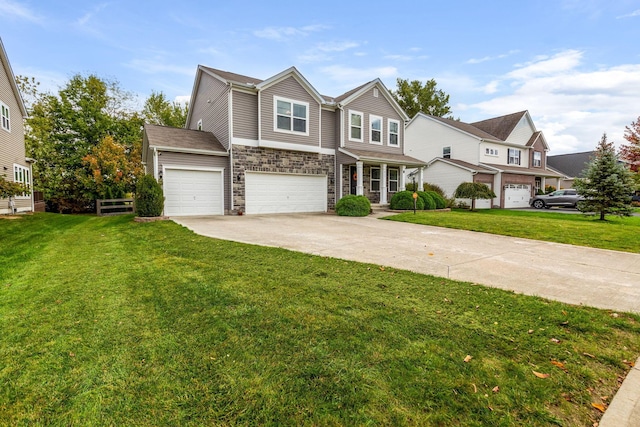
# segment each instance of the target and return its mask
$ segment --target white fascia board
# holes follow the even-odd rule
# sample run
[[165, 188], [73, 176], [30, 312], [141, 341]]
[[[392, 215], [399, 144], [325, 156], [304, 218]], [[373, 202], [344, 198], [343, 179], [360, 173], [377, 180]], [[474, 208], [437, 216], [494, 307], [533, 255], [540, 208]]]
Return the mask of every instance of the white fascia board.
[[28, 118], [28, 114], [21, 94], [17, 86], [14, 74], [5, 49], [1, 37], [0, 40], [0, 61], [8, 77], [11, 88], [20, 110], [24, 119]]
[[150, 148], [154, 148], [158, 151], [183, 153], [190, 154], [196, 154], [227, 157], [229, 156], [229, 152], [224, 152], [208, 150], [198, 149], [193, 149], [176, 147], [156, 146], [150, 146]]
[[[433, 163], [438, 162], [446, 163], [448, 165], [456, 167], [473, 173], [481, 173], [496, 174], [500, 171], [492, 167], [491, 170], [484, 171], [477, 169], [473, 169], [462, 165], [456, 164], [458, 163], [448, 161], [448, 159], [440, 158], [435, 158], [426, 164], [429, 168]], [[481, 167], [487, 167], [489, 166], [483, 165]]]
[[197, 68], [191, 95], [190, 100], [190, 106], [188, 109], [184, 127], [187, 128], [190, 121], [192, 117], [192, 113], [193, 109], [192, 106], [194, 105], [202, 73], [204, 71], [200, 64]]
[[256, 85], [257, 90], [262, 90], [267, 88], [285, 79], [290, 76], [294, 77], [316, 101], [320, 104], [322, 104], [326, 102], [321, 95], [295, 67], [291, 67], [267, 79]]
[[314, 146], [277, 141], [265, 140], [256, 140], [240, 138], [232, 138], [232, 145], [237, 145], [255, 147], [269, 148], [281, 150], [306, 152], [323, 154], [328, 155], [335, 155], [335, 149], [329, 148], [322, 148], [318, 146]]

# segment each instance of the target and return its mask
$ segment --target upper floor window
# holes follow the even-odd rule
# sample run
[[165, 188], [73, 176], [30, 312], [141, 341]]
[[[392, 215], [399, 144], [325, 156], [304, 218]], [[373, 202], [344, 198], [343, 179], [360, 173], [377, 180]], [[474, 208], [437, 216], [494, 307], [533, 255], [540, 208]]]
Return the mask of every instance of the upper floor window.
[[371, 175], [370, 178], [370, 191], [375, 192], [379, 192], [380, 190], [380, 181], [381, 173], [380, 168], [376, 167], [371, 167], [370, 170]]
[[354, 111], [350, 111], [349, 114], [349, 139], [354, 141], [363, 142], [362, 134], [362, 130], [363, 114], [359, 112]]
[[508, 164], [512, 164], [519, 165], [521, 164], [520, 158], [521, 160], [521, 150], [513, 148], [509, 148], [508, 151]]
[[[31, 188], [31, 180], [29, 168], [20, 165], [14, 164], [14, 182], [22, 184], [29, 189]], [[28, 198], [30, 194], [25, 194], [16, 197], [21, 198]]]
[[381, 117], [377, 116], [370, 115], [370, 142], [373, 144], [377, 144], [382, 145], [382, 124], [383, 120]]
[[8, 106], [2, 102], [0, 100], [0, 112], [1, 122], [0, 127], [5, 130], [9, 132], [10, 132], [10, 110]]
[[443, 158], [451, 158], [451, 147], [449, 146], [445, 147], [443, 147]]
[[491, 156], [498, 156], [499, 154], [499, 152], [497, 148], [486, 148], [485, 150], [485, 154]]
[[276, 119], [275, 128], [276, 131], [308, 134], [308, 118], [309, 104], [305, 102], [295, 101], [283, 98], [274, 97], [275, 103], [275, 115]]
[[535, 151], [534, 150], [533, 157], [533, 166], [536, 167], [541, 167], [541, 152]]
[[399, 146], [399, 132], [400, 126], [398, 121], [389, 119], [388, 122], [388, 145], [391, 146]]

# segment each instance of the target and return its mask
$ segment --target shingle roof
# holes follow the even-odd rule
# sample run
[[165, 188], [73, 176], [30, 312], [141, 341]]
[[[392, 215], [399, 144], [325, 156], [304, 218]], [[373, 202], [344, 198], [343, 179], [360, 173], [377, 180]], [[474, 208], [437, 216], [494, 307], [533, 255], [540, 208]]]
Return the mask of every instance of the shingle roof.
[[460, 160], [448, 158], [440, 158], [434, 159], [436, 160], [443, 161], [447, 163], [450, 163], [458, 165], [474, 171], [489, 173], [496, 173], [496, 171], [492, 168], [487, 167], [482, 165], [478, 165], [467, 162]]
[[243, 75], [204, 66], [201, 65], [202, 68], [226, 80], [238, 83], [248, 84], [253, 85], [261, 83], [263, 80]]
[[488, 133], [501, 140], [505, 141], [519, 122], [523, 115], [527, 113], [527, 111], [523, 111], [514, 113], [481, 121], [472, 123], [471, 125]]
[[525, 168], [517, 166], [511, 166], [486, 163], [482, 163], [485, 165], [502, 171], [506, 173], [522, 174], [527, 175], [532, 175], [550, 177], [563, 177], [563, 175], [559, 174], [554, 171], [548, 169], [538, 168]]
[[209, 132], [149, 124], [144, 124], [144, 130], [149, 142], [149, 146], [179, 148], [184, 149], [209, 151], [226, 153], [227, 151], [215, 136]]
[[429, 117], [441, 122], [478, 137], [478, 138], [496, 140], [495, 136], [480, 129], [471, 124], [466, 123], [446, 118], [436, 116], [426, 115]]
[[589, 152], [574, 153], [551, 156], [547, 156], [547, 164], [557, 170], [570, 177], [583, 177], [583, 173], [587, 165], [595, 156], [596, 151], [587, 151]]
[[385, 153], [374, 151], [354, 149], [342, 149], [338, 149], [345, 154], [349, 155], [357, 160], [382, 161], [389, 163], [406, 165], [419, 166], [425, 165], [426, 163], [422, 161], [406, 155]]

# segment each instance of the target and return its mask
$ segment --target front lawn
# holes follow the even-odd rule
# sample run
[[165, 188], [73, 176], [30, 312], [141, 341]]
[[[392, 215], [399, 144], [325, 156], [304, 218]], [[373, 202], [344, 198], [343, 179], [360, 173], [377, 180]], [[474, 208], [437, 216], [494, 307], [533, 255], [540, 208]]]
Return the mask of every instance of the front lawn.
[[408, 212], [384, 218], [390, 220], [483, 232], [502, 235], [613, 250], [640, 253], [640, 217], [625, 217], [607, 216], [607, 221], [600, 221], [596, 217], [579, 214], [566, 214], [549, 211], [535, 212], [497, 209], [476, 210], [478, 211], [455, 210], [448, 212], [420, 211], [415, 214]]
[[170, 222], [134, 223], [131, 216], [103, 217], [38, 214], [11, 221], [0, 219], [0, 425], [69, 426], [106, 425], [166, 426], [181, 425], [334, 425], [499, 426], [594, 425], [640, 352], [640, 316], [566, 305], [494, 289], [388, 268], [206, 238]]

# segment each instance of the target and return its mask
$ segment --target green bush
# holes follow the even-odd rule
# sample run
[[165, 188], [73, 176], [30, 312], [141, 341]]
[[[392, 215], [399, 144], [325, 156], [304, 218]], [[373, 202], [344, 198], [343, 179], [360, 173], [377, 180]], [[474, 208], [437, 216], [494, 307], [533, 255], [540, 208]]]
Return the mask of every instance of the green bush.
[[444, 190], [439, 186], [435, 184], [429, 183], [424, 183], [423, 185], [423, 189], [425, 192], [429, 192], [433, 191], [439, 195], [444, 199], [446, 195], [445, 194]]
[[163, 211], [164, 199], [162, 188], [160, 185], [152, 175], [144, 175], [138, 180], [135, 197], [135, 203], [137, 215], [141, 217], [154, 217], [161, 216]]
[[408, 191], [415, 191], [418, 185], [417, 183], [415, 184], [412, 182], [408, 182], [406, 183], [405, 184], [405, 189]]
[[[414, 210], [414, 205], [413, 192], [409, 191], [402, 191], [394, 194], [391, 199], [390, 204], [390, 208], [396, 210]], [[418, 197], [416, 201], [416, 209], [420, 210], [424, 210], [424, 202], [422, 198]]]
[[436, 203], [435, 201], [429, 192], [419, 191], [418, 192], [417, 191], [418, 195], [423, 201], [424, 205], [424, 210], [432, 210], [436, 209]]
[[447, 207], [447, 202], [445, 198], [437, 192], [435, 191], [427, 191], [427, 193], [431, 196], [434, 201], [436, 205], [435, 209], [443, 209]]
[[365, 196], [347, 195], [339, 200], [336, 204], [335, 209], [337, 215], [342, 216], [365, 216], [369, 215], [371, 208], [370, 202]]

